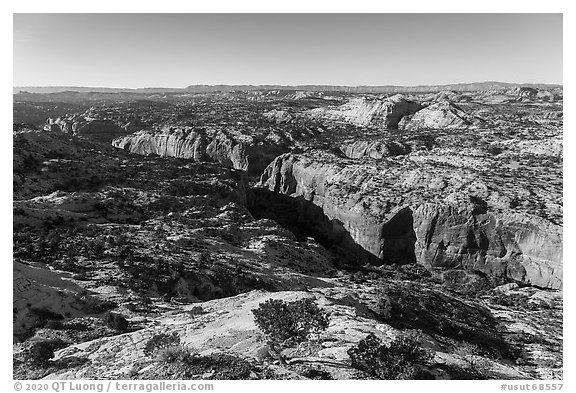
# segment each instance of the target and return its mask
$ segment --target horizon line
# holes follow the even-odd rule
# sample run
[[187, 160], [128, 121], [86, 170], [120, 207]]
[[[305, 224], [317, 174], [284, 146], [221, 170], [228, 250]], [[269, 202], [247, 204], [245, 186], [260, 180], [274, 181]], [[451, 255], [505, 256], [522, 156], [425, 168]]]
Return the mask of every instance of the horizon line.
[[489, 80], [485, 81], [463, 82], [437, 83], [408, 85], [394, 84], [363, 84], [357, 85], [335, 84], [318, 84], [310, 83], [288, 84], [284, 84], [266, 83], [262, 84], [242, 83], [219, 83], [215, 84], [201, 83], [191, 84], [183, 87], [149, 86], [131, 87], [80, 85], [13, 85], [13, 88], [62, 88], [66, 87], [75, 88], [88, 88], [121, 89], [131, 90], [144, 89], [185, 89], [192, 86], [208, 86], [212, 87], [219, 86], [239, 86], [262, 87], [270, 86], [281, 87], [315, 86], [338, 87], [348, 87], [352, 88], [357, 87], [415, 87], [438, 86], [460, 85], [477, 84], [495, 83], [515, 85], [538, 85], [563, 86], [563, 83], [541, 82], [506, 82], [495, 80]]

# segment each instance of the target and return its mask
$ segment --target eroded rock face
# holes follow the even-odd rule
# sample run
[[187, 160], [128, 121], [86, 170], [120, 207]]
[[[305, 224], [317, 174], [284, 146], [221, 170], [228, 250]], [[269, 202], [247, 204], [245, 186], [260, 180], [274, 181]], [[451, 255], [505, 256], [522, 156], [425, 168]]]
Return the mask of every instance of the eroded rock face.
[[267, 112], [262, 115], [267, 119], [271, 121], [274, 121], [278, 123], [287, 122], [291, 121], [294, 117], [292, 114], [286, 111], [282, 110], [273, 109], [273, 110]]
[[347, 158], [357, 158], [368, 157], [378, 159], [391, 156], [404, 155], [410, 153], [410, 147], [397, 141], [373, 140], [349, 140], [340, 145], [340, 149]]
[[221, 130], [211, 130], [186, 128], [165, 127], [159, 131], [151, 130], [144, 130], [116, 139], [112, 142], [113, 146], [141, 155], [153, 154], [164, 156], [192, 159], [197, 162], [208, 161], [218, 162], [235, 169], [247, 171], [260, 171], [277, 155], [286, 151], [282, 144], [278, 145], [269, 144], [257, 146], [253, 138], [247, 137], [243, 138]]
[[560, 288], [562, 284], [562, 228], [537, 217], [509, 212], [505, 213], [491, 213], [481, 204], [473, 200], [464, 205], [422, 204], [414, 212], [414, 225], [417, 239], [415, 250], [418, 261], [428, 267], [463, 267], [470, 270], [480, 271], [494, 277], [503, 277], [524, 283], [547, 288]]
[[363, 127], [371, 126], [385, 128], [397, 128], [399, 121], [405, 116], [414, 113], [420, 109], [421, 105], [416, 102], [408, 100], [403, 96], [399, 94], [385, 99], [380, 99], [369, 97], [352, 98], [348, 103], [337, 107], [321, 108], [317, 108], [307, 111], [306, 114], [311, 117], [322, 120], [340, 121]]
[[[484, 272], [497, 280], [508, 279], [549, 288], [562, 287], [562, 227], [527, 213], [518, 214], [494, 205], [489, 205], [484, 200], [492, 200], [489, 189], [472, 174], [462, 170], [443, 170], [435, 174], [433, 168], [410, 168], [408, 160], [401, 166], [391, 161], [382, 160], [378, 163], [364, 164], [334, 158], [319, 152], [307, 155], [284, 154], [272, 162], [261, 177], [259, 187], [268, 191], [267, 201], [271, 209], [276, 209], [274, 195], [289, 196], [295, 203], [293, 219], [310, 228], [319, 231], [332, 242], [356, 251], [354, 247], [359, 247], [382, 262], [405, 263], [417, 262], [430, 267], [461, 267]], [[277, 203], [287, 203], [284, 197]], [[456, 175], [460, 178], [457, 182], [452, 181]]]
[[55, 120], [49, 119], [45, 129], [52, 131], [61, 131], [70, 134], [74, 136], [86, 138], [95, 141], [110, 143], [113, 139], [126, 134], [126, 130], [110, 120], [85, 118], [76, 116], [69, 119], [57, 119]]
[[466, 128], [481, 121], [468, 114], [456, 105], [448, 101], [442, 101], [430, 105], [426, 108], [422, 109], [415, 113], [404, 127], [409, 130], [432, 129], [457, 129]]
[[513, 95], [517, 96], [518, 100], [532, 100], [536, 98], [538, 94], [539, 90], [535, 88], [527, 87], [519, 87], [511, 91]]

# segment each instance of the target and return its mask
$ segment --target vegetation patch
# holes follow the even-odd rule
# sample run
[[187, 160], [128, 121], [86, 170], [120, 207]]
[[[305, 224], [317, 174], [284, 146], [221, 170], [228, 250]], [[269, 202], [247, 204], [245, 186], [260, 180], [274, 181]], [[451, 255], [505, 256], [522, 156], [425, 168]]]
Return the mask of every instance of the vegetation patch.
[[329, 322], [329, 318], [326, 312], [319, 308], [311, 298], [306, 298], [292, 302], [285, 302], [281, 300], [270, 299], [259, 305], [258, 309], [252, 310], [256, 324], [262, 332], [266, 334], [271, 341], [284, 345], [290, 345], [308, 340], [311, 336], [327, 329]]
[[416, 333], [403, 333], [387, 346], [378, 338], [372, 333], [358, 343], [358, 345], [348, 350], [352, 366], [364, 372], [374, 378], [389, 380], [416, 379], [426, 379], [426, 374], [423, 367], [431, 363], [433, 355], [430, 351], [425, 349], [420, 346], [420, 335]]

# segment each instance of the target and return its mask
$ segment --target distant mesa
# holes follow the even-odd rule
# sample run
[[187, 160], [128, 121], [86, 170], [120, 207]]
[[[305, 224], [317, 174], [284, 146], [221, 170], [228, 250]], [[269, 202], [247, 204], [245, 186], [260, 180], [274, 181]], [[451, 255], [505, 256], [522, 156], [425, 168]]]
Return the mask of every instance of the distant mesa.
[[529, 84], [509, 83], [493, 81], [484, 82], [464, 83], [440, 85], [398, 86], [391, 85], [377, 86], [310, 85], [191, 85], [184, 88], [117, 88], [95, 87], [61, 86], [13, 86], [13, 93], [37, 93], [82, 92], [117, 93], [160, 93], [177, 92], [198, 93], [267, 90], [288, 90], [304, 92], [333, 92], [386, 94], [405, 93], [439, 92], [449, 90], [456, 92], [485, 91], [503, 91], [523, 87], [542, 89], [546, 90], [563, 87], [558, 84]]

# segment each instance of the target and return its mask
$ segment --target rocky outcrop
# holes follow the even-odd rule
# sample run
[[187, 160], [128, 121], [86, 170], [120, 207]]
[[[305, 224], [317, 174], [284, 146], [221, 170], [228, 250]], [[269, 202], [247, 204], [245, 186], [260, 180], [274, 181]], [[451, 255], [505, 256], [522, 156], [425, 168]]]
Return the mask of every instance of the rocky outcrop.
[[[355, 251], [360, 248], [381, 262], [406, 263], [417, 262], [429, 267], [464, 268], [484, 272], [497, 280], [506, 279], [549, 288], [560, 288], [562, 284], [562, 228], [539, 217], [524, 213], [520, 214], [489, 205], [479, 195], [491, 201], [487, 186], [479, 183], [473, 173], [443, 168], [436, 179], [425, 174], [434, 168], [400, 166], [384, 159], [377, 164], [364, 164], [332, 158], [327, 154], [315, 152], [307, 155], [284, 154], [273, 161], [261, 177], [258, 187], [267, 193], [269, 208], [278, 214], [274, 196], [282, 195], [296, 201], [292, 213], [292, 220], [300, 221], [303, 226], [319, 232], [331, 242]], [[457, 175], [461, 179], [456, 183], [452, 181]]]
[[112, 145], [130, 152], [143, 155], [152, 154], [163, 156], [192, 159], [197, 162], [206, 161], [218, 162], [232, 168], [247, 171], [261, 171], [278, 155], [286, 151], [281, 145], [267, 144], [259, 144], [251, 137], [242, 138], [222, 130], [207, 130], [203, 129], [165, 127], [159, 131], [151, 130], [142, 130], [112, 141]]
[[518, 100], [523, 101], [528, 101], [533, 100], [537, 97], [538, 91], [538, 89], [530, 87], [520, 87], [513, 89], [511, 92], [512, 95], [516, 96]]
[[551, 102], [557, 100], [557, 98], [552, 92], [544, 90], [539, 90], [536, 96], [536, 97], [538, 100]]
[[203, 161], [206, 157], [206, 148], [208, 144], [204, 133], [191, 130], [183, 130], [167, 128], [158, 133], [152, 131], [142, 130], [127, 136], [113, 140], [112, 145], [119, 148], [135, 153], [143, 155], [152, 154], [183, 158], [190, 158], [196, 161]]
[[562, 284], [562, 228], [537, 217], [509, 212], [505, 213], [490, 213], [485, 205], [471, 198], [469, 203], [461, 205], [445, 204], [422, 204], [414, 210], [414, 226], [417, 240], [415, 246], [416, 259], [427, 267], [440, 267], [447, 268], [462, 267], [466, 269], [483, 272], [493, 277], [504, 277], [515, 281], [546, 288], [560, 288]]
[[403, 155], [407, 154], [411, 151], [410, 147], [402, 143], [394, 141], [390, 141], [378, 139], [379, 140], [353, 140], [345, 141], [338, 147], [346, 157], [355, 159], [359, 158], [368, 157], [378, 159], [385, 157]]
[[87, 291], [70, 281], [62, 278], [61, 274], [52, 271], [40, 263], [34, 263], [30, 264], [14, 261], [13, 266], [13, 333], [16, 338], [27, 333], [33, 328], [40, 327], [49, 320], [57, 320], [85, 315], [98, 309], [102, 301], [87, 295]]
[[552, 102], [557, 100], [557, 98], [553, 92], [548, 90], [543, 90], [536, 88], [523, 86], [508, 91], [507, 94], [512, 97], [514, 101], [521, 102], [528, 102], [541, 101]]
[[368, 97], [353, 98], [347, 103], [338, 107], [316, 108], [305, 112], [305, 114], [315, 119], [322, 120], [346, 122], [361, 127], [375, 127], [396, 129], [402, 117], [414, 113], [420, 109], [421, 105], [416, 102], [408, 100], [403, 96], [398, 94], [388, 98], [383, 99]]
[[468, 127], [481, 121], [466, 113], [458, 106], [448, 101], [442, 101], [430, 105], [427, 107], [416, 112], [404, 126], [405, 129], [410, 130], [433, 129], [459, 129]]
[[274, 109], [264, 113], [263, 116], [268, 120], [273, 121], [278, 123], [287, 122], [291, 121], [294, 117], [292, 114], [286, 111]]
[[113, 139], [125, 134], [128, 132], [119, 126], [111, 120], [95, 119], [75, 116], [69, 119], [49, 119], [45, 129], [51, 131], [61, 131], [70, 134], [74, 136], [86, 138], [95, 141], [110, 143]]

